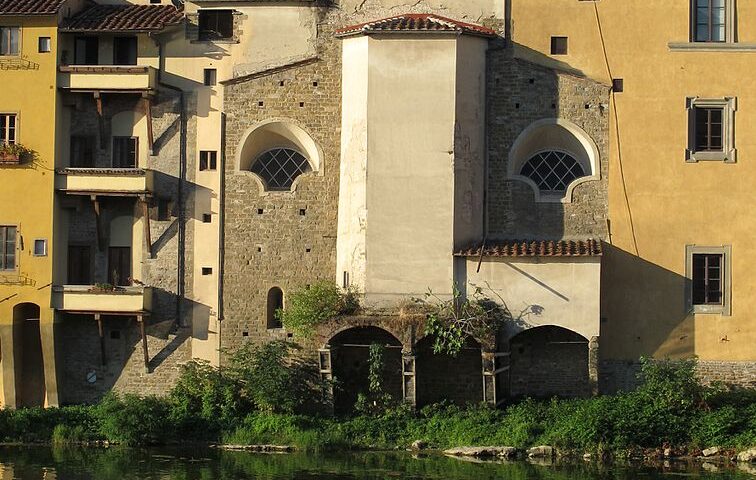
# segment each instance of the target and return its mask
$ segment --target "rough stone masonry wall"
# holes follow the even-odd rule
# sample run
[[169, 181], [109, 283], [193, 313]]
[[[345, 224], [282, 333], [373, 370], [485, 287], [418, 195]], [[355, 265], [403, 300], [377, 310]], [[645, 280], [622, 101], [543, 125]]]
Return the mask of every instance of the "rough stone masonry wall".
[[[262, 342], [283, 337], [285, 333], [279, 329], [268, 330], [266, 322], [266, 303], [268, 291], [274, 286], [281, 287], [285, 296], [294, 289], [321, 279], [332, 280], [335, 276], [335, 268], [340, 145], [341, 101], [340, 43], [332, 36], [333, 25], [325, 24], [320, 29], [319, 61], [310, 64], [226, 86], [224, 99], [226, 118], [225, 258], [224, 267], [224, 318], [222, 326], [222, 347], [233, 348], [248, 340]], [[258, 183], [249, 172], [237, 173], [233, 162], [244, 132], [253, 125], [271, 118], [293, 122], [309, 133], [322, 152], [320, 172], [303, 175], [299, 180], [295, 192], [271, 192], [263, 197]]]
[[[146, 328], [150, 358], [150, 373], [146, 373], [138, 324], [134, 318], [104, 317], [107, 365], [101, 365], [99, 336], [96, 324], [91, 316], [83, 317], [65, 316], [56, 331], [56, 342], [60, 365], [58, 377], [61, 384], [61, 402], [66, 403], [93, 402], [110, 389], [123, 392], [164, 394], [175, 384], [182, 364], [191, 359], [190, 326], [178, 329], [178, 324], [187, 324], [176, 317], [188, 318], [190, 310], [184, 301], [182, 311], [178, 309], [180, 281], [185, 285], [185, 295], [190, 296], [193, 269], [190, 255], [186, 255], [193, 245], [191, 229], [187, 228], [184, 240], [180, 241], [180, 222], [189, 222], [193, 217], [192, 185], [194, 174], [194, 153], [191, 141], [187, 150], [186, 181], [183, 188], [183, 207], [179, 199], [179, 188], [181, 153], [181, 104], [179, 95], [171, 91], [161, 91], [154, 100], [152, 110], [155, 154], [147, 159], [147, 167], [154, 172], [154, 197], [149, 211], [153, 257], [144, 249], [141, 272], [132, 272], [133, 277], [153, 287], [153, 307]], [[102, 281], [107, 260], [106, 254], [98, 251], [94, 242], [95, 234], [94, 214], [90, 202], [82, 201], [78, 210], [70, 212], [69, 239], [71, 244], [91, 244], [96, 264], [97, 281]], [[72, 114], [72, 134], [99, 134], [94, 104], [84, 100]], [[105, 136], [110, 137], [110, 119], [118, 112], [140, 108], [138, 97], [108, 95], [104, 100]], [[135, 200], [120, 199], [103, 202], [105, 225], [111, 213], [107, 206], [118, 204], [138, 217], [142, 213]], [[111, 163], [111, 141], [105, 142], [105, 149], [100, 149], [99, 138], [96, 138], [96, 166], [109, 167]], [[186, 94], [187, 138], [193, 138], [196, 133], [193, 96]], [[158, 218], [158, 205], [161, 201], [167, 203], [169, 215], [163, 219]], [[86, 379], [88, 372], [97, 373], [97, 382], [89, 383]], [[183, 270], [179, 271], [179, 258], [185, 257]], [[110, 331], [118, 330], [117, 338], [110, 338]]]
[[[488, 90], [489, 120], [488, 128], [489, 148], [489, 215], [488, 238], [531, 239], [594, 238], [603, 240], [607, 238], [609, 111], [603, 107], [609, 104], [609, 88], [594, 81], [513, 58], [511, 48], [492, 50], [489, 54]], [[509, 152], [520, 133], [532, 123], [545, 118], [561, 118], [571, 121], [587, 132], [597, 145], [601, 161], [600, 169], [601, 180], [583, 183], [574, 189], [572, 203], [537, 203], [531, 187], [519, 181], [509, 180], [507, 173]]]

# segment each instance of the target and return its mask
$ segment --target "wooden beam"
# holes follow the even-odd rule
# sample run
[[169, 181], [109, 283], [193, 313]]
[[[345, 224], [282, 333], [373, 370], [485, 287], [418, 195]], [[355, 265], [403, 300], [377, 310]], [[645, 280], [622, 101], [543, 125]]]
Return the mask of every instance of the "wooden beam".
[[147, 341], [145, 327], [145, 321], [144, 316], [138, 314], [137, 319], [140, 326], [140, 330], [142, 342], [144, 361], [145, 373], [150, 373], [149, 362], [149, 357]]
[[101, 206], [97, 195], [89, 195], [92, 202], [96, 218], [96, 232], [98, 248], [101, 251], [103, 251], [105, 247], [105, 236], [104, 227], [102, 224]]
[[102, 318], [100, 314], [94, 314], [94, 317], [97, 323], [98, 327], [100, 345], [101, 355], [101, 363], [103, 366], [107, 364], [106, 355], [106, 351], [104, 333], [103, 323]]
[[148, 250], [148, 254], [150, 259], [154, 258], [151, 237], [151, 231], [149, 211], [149, 206], [146, 197], [140, 197], [139, 201], [142, 208], [142, 214], [144, 225], [144, 234], [146, 243]]
[[147, 123], [147, 128], [148, 144], [149, 154], [153, 155], [154, 138], [153, 125], [151, 111], [151, 106], [152, 102], [149, 96], [143, 93], [142, 99], [144, 111]]
[[105, 125], [103, 113], [102, 97], [100, 91], [96, 91], [93, 93], [96, 104], [96, 108], [98, 117], [98, 125], [100, 140], [100, 149], [105, 149], [107, 145], [106, 140], [105, 129]]

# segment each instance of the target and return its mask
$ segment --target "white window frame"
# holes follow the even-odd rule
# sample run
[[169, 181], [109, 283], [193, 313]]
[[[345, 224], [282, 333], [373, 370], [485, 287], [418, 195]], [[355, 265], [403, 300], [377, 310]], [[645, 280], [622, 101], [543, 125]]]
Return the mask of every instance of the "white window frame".
[[[36, 238], [33, 242], [33, 256], [38, 257], [43, 257], [47, 256], [48, 252], [48, 246], [47, 239], [41, 238]], [[37, 242], [42, 242], [43, 248], [43, 252], [41, 253], [37, 253]]]
[[[735, 113], [737, 109], [737, 101], [735, 97], [707, 98], [695, 97], [689, 97], [685, 100], [688, 119], [687, 131], [688, 139], [685, 160], [690, 163], [695, 163], [701, 161], [721, 161], [725, 163], [735, 163], [737, 159], [737, 152], [735, 146]], [[695, 111], [696, 107], [709, 108], [723, 108], [722, 123], [723, 127], [722, 138], [722, 151], [696, 151], [695, 124]]]
[[[687, 311], [697, 314], [719, 314], [725, 316], [731, 316], [732, 284], [732, 248], [730, 245], [714, 246], [702, 246], [691, 244], [686, 246], [686, 256], [685, 260], [686, 270], [686, 301]], [[711, 254], [722, 255], [722, 266], [724, 270], [721, 280], [722, 284], [722, 305], [693, 305], [693, 290], [692, 286], [693, 278], [693, 254]]]
[[0, 25], [0, 29], [7, 29], [9, 30], [14, 28], [18, 30], [18, 51], [15, 53], [9, 53], [5, 54], [0, 51], [0, 57], [20, 57], [23, 50], [22, 39], [23, 41], [23, 34], [21, 26], [11, 25]]
[[[19, 120], [20, 115], [16, 112], [0, 112], [0, 116], [5, 116], [9, 117], [11, 116], [15, 117], [14, 130], [14, 135], [13, 144], [19, 144], [20, 123]], [[9, 122], [5, 122], [6, 127], [6, 131], [0, 131], [0, 143], [7, 143], [8, 128]]]
[[699, 44], [718, 45], [735, 43], [736, 39], [735, 38], [735, 0], [724, 0], [725, 6], [725, 39], [723, 42], [701, 41], [696, 41], [696, 19], [696, 4], [697, 0], [690, 0], [690, 18], [689, 22], [690, 26], [690, 34], [689, 38], [691, 43]]

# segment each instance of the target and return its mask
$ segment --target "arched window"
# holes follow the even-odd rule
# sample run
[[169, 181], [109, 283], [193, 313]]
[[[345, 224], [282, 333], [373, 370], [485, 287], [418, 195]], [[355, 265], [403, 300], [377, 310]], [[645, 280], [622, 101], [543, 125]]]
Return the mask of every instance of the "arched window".
[[548, 118], [534, 122], [522, 131], [515, 141], [509, 153], [508, 172], [509, 178], [524, 182], [532, 188], [537, 202], [553, 202], [568, 203], [572, 201], [572, 192], [575, 187], [583, 182], [600, 179], [600, 160], [598, 148], [590, 136], [581, 128], [573, 123], [561, 118]]
[[267, 297], [266, 320], [268, 330], [269, 329], [273, 329], [282, 328], [283, 326], [281, 322], [276, 316], [276, 311], [283, 309], [284, 304], [283, 299], [283, 291], [278, 287], [274, 287], [269, 290]]
[[523, 166], [520, 172], [521, 175], [530, 179], [535, 183], [541, 192], [548, 193], [561, 193], [565, 192], [570, 184], [578, 178], [585, 176], [585, 171], [578, 161], [571, 155], [565, 152], [552, 150], [540, 152], [529, 159]]
[[310, 166], [306, 157], [297, 151], [289, 148], [274, 148], [263, 153], [257, 158], [252, 166], [251, 171], [260, 176], [265, 182], [268, 190], [277, 191], [283, 191], [290, 190], [296, 178], [300, 175], [310, 171]]

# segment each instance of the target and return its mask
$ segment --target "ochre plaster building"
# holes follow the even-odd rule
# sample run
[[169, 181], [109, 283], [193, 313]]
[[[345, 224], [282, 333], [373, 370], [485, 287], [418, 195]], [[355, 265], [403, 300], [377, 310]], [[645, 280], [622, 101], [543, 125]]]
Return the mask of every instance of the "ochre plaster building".
[[[518, 396], [583, 396], [633, 387], [640, 357], [698, 357], [702, 379], [756, 386], [756, 323], [752, 319], [749, 236], [749, 158], [756, 150], [750, 135], [749, 69], [756, 58], [756, 8], [740, 1], [697, 8], [694, 0], [647, 1], [643, 8], [618, 0], [426, 0], [409, 5], [383, 0], [259, 2], [254, 0], [132, 1], [0, 0], [0, 140], [32, 148], [36, 156], [0, 165], [0, 255], [0, 401], [8, 407], [93, 402], [108, 390], [165, 394], [186, 362], [196, 358], [222, 365], [226, 348], [286, 338], [304, 345], [325, 378], [340, 379], [335, 407], [347, 410], [367, 381], [367, 346], [376, 341], [387, 346], [387, 386], [414, 406], [440, 401], [500, 403]], [[455, 284], [468, 296], [478, 287], [507, 308], [511, 317], [496, 337], [471, 339], [457, 358], [433, 354], [422, 316], [411, 312], [407, 302], [430, 291], [450, 299]], [[363, 309], [320, 326], [314, 339], [300, 339], [283, 329], [272, 313], [286, 304], [288, 294], [321, 279], [358, 291]], [[666, 18], [665, 28], [647, 28], [659, 18]]]

